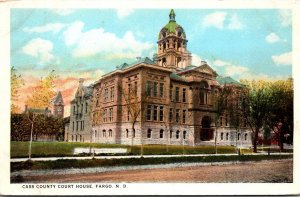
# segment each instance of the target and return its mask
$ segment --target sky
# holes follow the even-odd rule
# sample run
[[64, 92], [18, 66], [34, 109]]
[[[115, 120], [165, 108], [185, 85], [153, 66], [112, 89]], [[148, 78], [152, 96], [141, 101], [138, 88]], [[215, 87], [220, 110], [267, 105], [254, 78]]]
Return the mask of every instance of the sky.
[[[136, 57], [148, 57], [152, 58], [157, 49], [158, 34], [162, 27], [168, 23], [170, 9], [11, 9], [11, 65], [15, 67], [24, 80], [25, 84], [21, 89], [18, 104], [23, 110], [26, 97], [32, 93], [32, 88], [40, 78], [45, 76], [53, 70], [60, 77], [56, 81], [56, 91], [61, 91], [66, 105], [65, 116], [69, 115], [69, 104], [78, 86], [78, 78], [85, 78], [85, 86], [99, 79], [102, 75], [115, 69], [118, 64], [135, 62]], [[188, 41], [187, 48], [193, 55], [193, 65], [199, 66], [202, 59], [206, 61], [219, 75], [232, 77], [237, 80], [244, 79], [284, 79], [292, 76], [292, 21], [291, 10], [265, 9], [175, 9], [176, 22], [184, 28]]]

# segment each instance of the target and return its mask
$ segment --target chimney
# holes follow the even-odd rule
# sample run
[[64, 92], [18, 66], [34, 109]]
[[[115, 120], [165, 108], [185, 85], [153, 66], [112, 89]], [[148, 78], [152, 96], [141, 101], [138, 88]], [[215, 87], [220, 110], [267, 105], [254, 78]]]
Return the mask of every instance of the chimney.
[[82, 79], [81, 77], [79, 80], [79, 86], [82, 86], [84, 81], [83, 77]]

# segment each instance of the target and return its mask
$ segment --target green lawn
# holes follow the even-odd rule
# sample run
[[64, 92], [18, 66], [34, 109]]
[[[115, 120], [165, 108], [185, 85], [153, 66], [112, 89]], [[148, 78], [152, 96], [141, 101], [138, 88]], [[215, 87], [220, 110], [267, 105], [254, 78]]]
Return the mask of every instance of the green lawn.
[[[73, 156], [73, 152], [74, 148], [79, 147], [88, 147], [93, 146], [96, 148], [127, 148], [128, 155], [130, 153], [131, 147], [127, 145], [113, 144], [100, 144], [96, 143], [92, 144], [90, 143], [68, 142], [32, 142], [32, 157], [38, 157], [61, 156]], [[182, 146], [168, 145], [170, 146], [162, 145], [143, 145], [143, 151], [145, 155], [154, 154], [183, 154], [181, 153], [188, 154], [214, 154], [215, 150], [214, 146], [197, 146], [193, 147], [189, 146], [184, 146], [184, 149]], [[28, 150], [29, 142], [11, 142], [11, 158], [24, 157], [28, 157]], [[224, 153], [222, 154], [231, 153], [236, 153], [237, 151], [235, 147], [229, 146], [218, 146], [218, 153]], [[136, 155], [140, 155], [141, 147], [139, 146], [134, 146], [132, 150], [132, 154]]]

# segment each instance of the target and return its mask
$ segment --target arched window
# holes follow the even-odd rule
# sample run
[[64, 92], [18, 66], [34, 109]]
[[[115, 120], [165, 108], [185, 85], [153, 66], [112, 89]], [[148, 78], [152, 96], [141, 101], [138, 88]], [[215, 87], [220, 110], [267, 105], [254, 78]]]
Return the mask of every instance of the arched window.
[[152, 131], [153, 130], [149, 129], [147, 131], [147, 138], [151, 138], [151, 135]]
[[182, 33], [180, 30], [177, 32], [178, 37], [181, 37]]
[[245, 139], [244, 137], [245, 141], [247, 141], [248, 135], [249, 134], [245, 133]]
[[186, 133], [188, 132], [184, 131], [183, 132], [183, 139], [186, 139]]
[[74, 138], [73, 134], [72, 137], [72, 143], [74, 139]]
[[238, 139], [236, 140], [240, 140], [241, 134], [239, 132], [237, 137]]
[[106, 130], [103, 130], [103, 137], [106, 137]]
[[80, 135], [80, 143], [82, 140], [82, 135]]
[[179, 139], [180, 131], [178, 129], [176, 132], [176, 139]]
[[226, 133], [226, 139], [228, 142], [229, 138], [229, 133]]
[[109, 137], [112, 137], [112, 131], [113, 130], [109, 129]]
[[160, 131], [160, 138], [164, 138], [164, 130], [162, 128]]
[[171, 129], [170, 132], [170, 140], [172, 137], [173, 131]]
[[208, 83], [205, 81], [201, 81], [200, 84], [200, 90], [199, 94], [200, 104], [202, 104], [203, 105], [208, 103], [208, 98], [207, 94], [208, 95], [207, 91], [208, 87]]
[[224, 137], [224, 133], [222, 131], [221, 135], [221, 139], [222, 141]]
[[129, 131], [130, 130], [126, 129], [126, 138], [130, 137], [129, 136]]

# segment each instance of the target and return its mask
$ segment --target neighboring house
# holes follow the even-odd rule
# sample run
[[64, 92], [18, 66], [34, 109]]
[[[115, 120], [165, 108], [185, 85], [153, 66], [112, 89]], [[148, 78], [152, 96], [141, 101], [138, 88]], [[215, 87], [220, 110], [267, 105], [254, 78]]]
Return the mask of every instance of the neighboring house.
[[79, 86], [77, 90], [74, 98], [71, 102], [70, 109], [70, 119], [69, 124], [65, 124], [65, 141], [74, 142], [90, 142], [91, 140], [91, 112], [92, 90], [93, 92], [92, 86], [84, 86], [83, 84], [84, 80], [80, 78], [79, 82]]
[[[102, 76], [100, 79], [93, 84], [93, 121], [85, 119], [84, 122], [92, 122], [92, 127], [83, 131], [85, 141], [89, 141], [89, 130], [92, 129], [91, 141], [100, 143], [143, 144], [214, 145], [216, 134], [218, 144], [224, 145], [247, 146], [251, 144], [251, 138], [249, 129], [245, 125], [238, 131], [229, 125], [227, 116], [223, 116], [221, 126], [216, 133], [215, 122], [215, 104], [214, 99], [217, 92], [225, 84], [230, 82], [233, 85], [239, 85], [239, 83], [230, 78], [222, 78], [203, 60], [199, 66], [191, 65], [192, 55], [187, 49], [187, 41], [184, 29], [175, 22], [175, 13], [172, 9], [169, 15], [169, 23], [162, 28], [158, 35], [158, 47], [157, 52], [152, 60], [148, 58], [139, 58], [134, 62], [130, 64], [125, 63], [117, 67], [114, 71]], [[82, 97], [83, 93], [78, 98], [76, 95], [76, 100], [72, 101], [70, 123], [70, 128], [73, 128], [73, 140], [75, 142], [74, 135], [77, 136], [77, 141], [82, 141], [83, 136], [79, 130], [82, 119], [76, 118], [79, 111], [84, 111], [84, 104], [87, 100]], [[135, 103], [140, 113], [134, 125], [135, 131], [132, 129], [134, 119], [130, 114], [130, 110], [129, 106]], [[134, 93], [134, 97], [129, 99], [125, 97]], [[78, 140], [78, 135], [82, 135], [81, 140]], [[86, 98], [90, 101], [90, 94]]]

